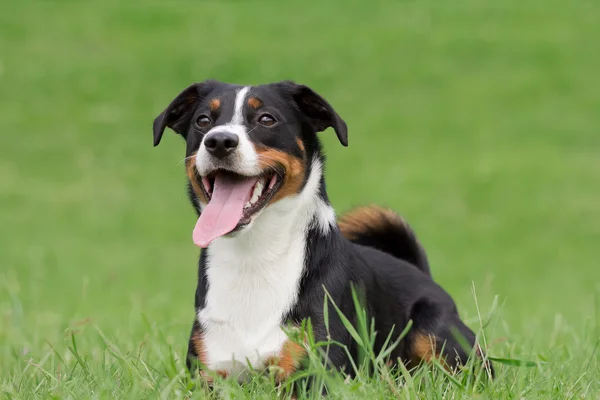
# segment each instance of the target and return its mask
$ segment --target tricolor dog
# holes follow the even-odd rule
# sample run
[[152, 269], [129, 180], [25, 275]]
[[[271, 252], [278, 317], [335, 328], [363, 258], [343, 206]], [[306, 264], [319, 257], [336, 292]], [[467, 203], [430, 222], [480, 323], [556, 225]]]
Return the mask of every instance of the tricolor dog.
[[[348, 145], [347, 125], [327, 101], [308, 87], [288, 81], [256, 86], [241, 86], [209, 80], [184, 89], [154, 121], [154, 146], [158, 145], [167, 126], [186, 140], [186, 164], [189, 197], [198, 215], [192, 241], [201, 248], [195, 303], [195, 318], [189, 342], [188, 367], [199, 364], [202, 369], [241, 380], [249, 367], [260, 369], [276, 364], [282, 379], [294, 372], [305, 354], [305, 348], [289, 338], [284, 329], [310, 318], [316, 340], [331, 339], [346, 345], [352, 357], [357, 357], [357, 345], [334, 311], [329, 312], [329, 333], [324, 320], [325, 289], [348, 319], [355, 321], [356, 312], [351, 288], [361, 288], [368, 314], [376, 323], [376, 351], [381, 348], [389, 334], [398, 335], [411, 319], [413, 328], [389, 356], [391, 361], [401, 360], [409, 367], [438, 356], [451, 370], [465, 363], [471, 352], [483, 357], [473, 332], [461, 321], [452, 298], [433, 281], [425, 253], [410, 227], [393, 211], [373, 206], [356, 209], [338, 220], [328, 198], [323, 170], [325, 160], [317, 133], [332, 127], [343, 147]], [[331, 346], [327, 360], [333, 367], [351, 372], [348, 354], [341, 346]], [[462, 348], [455, 332], [460, 333], [471, 348]]]

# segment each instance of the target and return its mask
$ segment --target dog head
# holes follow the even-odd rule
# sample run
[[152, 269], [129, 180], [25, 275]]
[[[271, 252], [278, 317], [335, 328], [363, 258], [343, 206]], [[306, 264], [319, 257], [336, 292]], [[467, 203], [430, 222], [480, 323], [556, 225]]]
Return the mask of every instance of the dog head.
[[284, 199], [297, 196], [303, 191], [311, 166], [320, 148], [317, 133], [332, 126], [342, 145], [347, 146], [347, 128], [345, 123], [325, 99], [306, 86], [287, 81], [257, 86], [240, 86], [210, 80], [192, 85], [179, 94], [154, 121], [154, 146], [158, 145], [167, 126], [186, 139], [186, 168], [195, 199], [201, 212], [194, 231], [194, 242], [201, 247], [206, 247], [216, 238], [249, 228], [265, 209]]

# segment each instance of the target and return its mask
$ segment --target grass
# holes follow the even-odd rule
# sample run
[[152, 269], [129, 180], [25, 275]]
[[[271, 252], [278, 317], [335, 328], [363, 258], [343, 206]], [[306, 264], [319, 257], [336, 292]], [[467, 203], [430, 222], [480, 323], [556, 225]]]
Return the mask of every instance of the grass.
[[[462, 316], [476, 332], [491, 317], [483, 331], [491, 356], [545, 362], [530, 368], [499, 364], [498, 379], [483, 388], [422, 370], [413, 377], [381, 367], [373, 380], [362, 374], [346, 384], [341, 376], [327, 377], [335, 398], [395, 397], [416, 398], [597, 398], [600, 391], [600, 274], [598, 266], [600, 235], [600, 133], [600, 58], [596, 38], [600, 36], [600, 5], [591, 1], [485, 1], [481, 0], [376, 2], [310, 0], [298, 4], [262, 1], [148, 2], [145, 6], [112, 2], [6, 2], [0, 15], [0, 219], [0, 393], [8, 398], [204, 398], [209, 394], [186, 381], [183, 358], [192, 318], [197, 252], [190, 240], [194, 217], [184, 193], [183, 142], [170, 133], [156, 150], [151, 146], [151, 121], [180, 90], [192, 82], [210, 78], [249, 84], [290, 78], [309, 85], [328, 98], [349, 125], [350, 148], [340, 147], [331, 131], [322, 135], [328, 154], [328, 190], [338, 213], [360, 204], [375, 202], [394, 207], [410, 221], [428, 250], [435, 279], [455, 298]], [[225, 397], [272, 398], [277, 393], [266, 377], [258, 377], [249, 385], [219, 384]], [[316, 360], [308, 370], [320, 378], [327, 375]]]

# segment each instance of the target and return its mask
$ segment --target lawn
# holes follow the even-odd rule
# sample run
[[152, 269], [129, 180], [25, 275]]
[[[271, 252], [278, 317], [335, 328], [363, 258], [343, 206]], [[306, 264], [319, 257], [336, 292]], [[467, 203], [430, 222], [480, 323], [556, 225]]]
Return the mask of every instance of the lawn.
[[[344, 385], [342, 377], [331, 377], [334, 398], [549, 398], [600, 398], [600, 46], [600, 2], [579, 0], [483, 1], [308, 1], [298, 2], [232, 1], [147, 2], [144, 6], [114, 2], [5, 1], [0, 14], [0, 306], [0, 393], [8, 398], [203, 398], [210, 395], [185, 380], [184, 356], [192, 320], [198, 250], [190, 239], [196, 218], [184, 192], [184, 142], [169, 131], [158, 148], [152, 148], [151, 121], [183, 87], [208, 78], [252, 85], [289, 78], [310, 86], [329, 100], [349, 125], [349, 148], [342, 148], [331, 131], [321, 134], [329, 157], [326, 172], [329, 193], [338, 214], [356, 205], [374, 202], [393, 207], [410, 221], [427, 249], [435, 279], [455, 298], [462, 316], [475, 331], [489, 319], [484, 332], [490, 355], [537, 362], [535, 367], [498, 365], [498, 379], [483, 387], [451, 380], [423, 368], [414, 378], [392, 373], [386, 379], [360, 377]], [[226, 397], [274, 398], [277, 392], [266, 379], [258, 379], [244, 388], [230, 382], [219, 384]]]

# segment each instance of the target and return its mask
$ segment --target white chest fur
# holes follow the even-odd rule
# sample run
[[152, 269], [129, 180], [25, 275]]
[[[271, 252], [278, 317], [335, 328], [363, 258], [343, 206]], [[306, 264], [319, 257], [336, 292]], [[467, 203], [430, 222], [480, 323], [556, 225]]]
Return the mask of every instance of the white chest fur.
[[[264, 360], [278, 355], [287, 339], [285, 332], [281, 328], [284, 315], [289, 311], [296, 301], [304, 263], [305, 242], [304, 235], [286, 235], [279, 231], [280, 236], [268, 235], [266, 241], [260, 240], [260, 244], [246, 238], [221, 238], [211, 244], [207, 262], [208, 291], [204, 308], [199, 311], [198, 318], [204, 330], [203, 337], [207, 366], [214, 370], [224, 370], [230, 373], [237, 373], [249, 364], [256, 368], [264, 367]], [[260, 235], [255, 230], [259, 226], [255, 226], [244, 235]]]
[[206, 275], [208, 288], [204, 307], [198, 311], [198, 319], [203, 329], [203, 338], [204, 361], [210, 370], [219, 370], [232, 374], [239, 374], [249, 365], [261, 369], [267, 360], [279, 354], [288, 337], [282, 329], [283, 318], [296, 303], [305, 262], [306, 238], [310, 226], [316, 226], [325, 234], [335, 222], [335, 214], [332, 208], [317, 197], [317, 188], [321, 173], [321, 164], [315, 159], [310, 177], [303, 191], [298, 195], [285, 198], [266, 208], [246, 230], [233, 237], [221, 237], [214, 240], [209, 246], [206, 264]]

